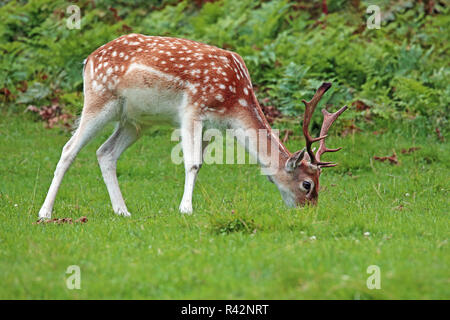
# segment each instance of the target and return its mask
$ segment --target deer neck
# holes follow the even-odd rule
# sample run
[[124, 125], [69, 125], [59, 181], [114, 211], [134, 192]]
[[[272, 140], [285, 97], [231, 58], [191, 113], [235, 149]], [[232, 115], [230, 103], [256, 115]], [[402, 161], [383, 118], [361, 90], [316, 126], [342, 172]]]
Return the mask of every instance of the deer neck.
[[232, 127], [235, 131], [235, 135], [237, 140], [258, 163], [261, 167], [263, 174], [270, 176], [275, 176], [280, 172], [280, 168], [284, 168], [286, 162], [291, 155], [279, 138], [278, 130], [273, 130], [266, 119], [255, 97], [253, 105], [248, 107], [247, 111], [239, 120], [232, 124]]

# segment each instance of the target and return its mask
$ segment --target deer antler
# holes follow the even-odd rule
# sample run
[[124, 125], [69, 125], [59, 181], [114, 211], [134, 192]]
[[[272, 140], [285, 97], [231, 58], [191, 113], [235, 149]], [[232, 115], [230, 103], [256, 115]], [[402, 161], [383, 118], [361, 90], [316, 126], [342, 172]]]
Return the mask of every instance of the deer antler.
[[306, 141], [306, 149], [311, 160], [311, 163], [317, 164], [316, 158], [312, 149], [312, 143], [313, 143], [326, 138], [326, 136], [320, 136], [316, 138], [312, 138], [309, 133], [309, 126], [312, 115], [318, 103], [322, 97], [325, 92], [331, 87], [331, 83], [323, 83], [314, 95], [312, 99], [308, 103], [305, 99], [301, 101], [305, 104], [305, 110], [302, 129], [303, 129], [303, 133]]
[[[333, 123], [348, 107], [344, 106], [336, 112], [331, 114], [327, 110], [323, 109], [322, 111], [324, 118], [321, 129], [320, 135], [327, 135], [328, 131], [330, 127]], [[336, 152], [343, 148], [340, 147], [335, 149], [330, 149], [326, 148], [325, 144], [325, 140], [321, 140], [318, 151], [317, 150], [316, 157], [317, 161], [321, 167], [333, 167], [337, 165], [337, 164], [329, 162], [321, 162], [320, 159], [321, 155], [326, 152]]]
[[[327, 149], [325, 145], [325, 139], [327, 136], [328, 130], [332, 124], [347, 108], [346, 105], [335, 113], [331, 114], [324, 109], [322, 111], [324, 118], [319, 137], [315, 138], [312, 138], [308, 130], [311, 118], [318, 103], [326, 91], [331, 87], [331, 83], [324, 82], [319, 88], [314, 95], [312, 99], [308, 102], [306, 100], [302, 100], [305, 105], [305, 111], [302, 129], [306, 142], [306, 149], [311, 160], [311, 163], [321, 167], [332, 167], [337, 165], [331, 162], [320, 162], [320, 156], [326, 152], [335, 152], [340, 150], [342, 148], [332, 149]], [[314, 151], [312, 148], [312, 143], [316, 142], [320, 140], [320, 145], [316, 155], [315, 156]]]

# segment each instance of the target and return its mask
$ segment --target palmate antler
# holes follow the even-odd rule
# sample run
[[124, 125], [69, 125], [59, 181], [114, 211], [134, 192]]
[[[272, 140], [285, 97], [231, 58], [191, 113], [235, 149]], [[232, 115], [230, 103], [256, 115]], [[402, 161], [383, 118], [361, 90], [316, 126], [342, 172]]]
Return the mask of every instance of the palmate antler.
[[[312, 99], [308, 102], [306, 100], [302, 100], [305, 105], [305, 112], [302, 127], [306, 142], [306, 149], [311, 160], [311, 163], [321, 167], [332, 167], [338, 165], [331, 162], [321, 162], [320, 159], [321, 155], [326, 152], [335, 152], [340, 150], [342, 148], [330, 149], [326, 148], [325, 143], [325, 138], [327, 137], [328, 131], [333, 122], [348, 108], [345, 106], [336, 112], [331, 114], [323, 108], [322, 112], [324, 117], [319, 137], [315, 138], [312, 138], [309, 132], [309, 124], [315, 109], [318, 103], [326, 91], [331, 87], [331, 83], [323, 83], [314, 95]], [[316, 154], [313, 153], [312, 144], [320, 140], [319, 148]]]

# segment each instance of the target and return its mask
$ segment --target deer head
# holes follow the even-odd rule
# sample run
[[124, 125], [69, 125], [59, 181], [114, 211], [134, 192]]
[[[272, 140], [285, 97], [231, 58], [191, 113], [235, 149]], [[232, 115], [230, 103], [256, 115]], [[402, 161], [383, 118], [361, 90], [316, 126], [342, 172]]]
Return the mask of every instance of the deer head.
[[[323, 83], [309, 102], [303, 100], [305, 107], [305, 111], [303, 119], [302, 131], [306, 142], [306, 147], [292, 154], [285, 163], [285, 165], [278, 174], [276, 183], [286, 204], [291, 207], [304, 205], [308, 203], [312, 204], [316, 204], [318, 200], [319, 186], [319, 178], [323, 168], [336, 166], [336, 163], [328, 162], [321, 162], [321, 156], [327, 152], [336, 152], [342, 148], [328, 149], [325, 145], [325, 139], [332, 124], [347, 108], [347, 105], [334, 113], [330, 113], [324, 109], [322, 111], [324, 118], [319, 137], [312, 138], [309, 132], [309, 125], [316, 106], [326, 91], [331, 87], [331, 83]], [[311, 144], [320, 141], [319, 150], [315, 154]]]

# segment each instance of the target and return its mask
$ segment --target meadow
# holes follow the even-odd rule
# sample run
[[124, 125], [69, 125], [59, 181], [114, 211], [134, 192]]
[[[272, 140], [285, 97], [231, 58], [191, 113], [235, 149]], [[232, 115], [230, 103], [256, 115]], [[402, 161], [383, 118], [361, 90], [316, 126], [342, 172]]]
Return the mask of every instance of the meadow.
[[[200, 172], [194, 195], [194, 212], [192, 216], [181, 215], [177, 210], [183, 192], [184, 168], [171, 162], [170, 153], [176, 142], [170, 142], [171, 128], [165, 127], [153, 128], [124, 154], [118, 164], [119, 181], [132, 217], [117, 217], [112, 211], [94, 152], [113, 128], [107, 129], [81, 152], [64, 180], [55, 205], [54, 217], [76, 219], [86, 215], [88, 221], [83, 224], [33, 224], [48, 187], [62, 147], [70, 135], [65, 131], [44, 129], [42, 122], [32, 122], [29, 116], [0, 117], [1, 148], [0, 175], [0, 298], [5, 299], [341, 299], [448, 299], [449, 260], [448, 239], [449, 155], [447, 145], [413, 125], [387, 125], [382, 135], [366, 132], [330, 137], [329, 146], [342, 145], [344, 149], [332, 156], [339, 162], [339, 167], [327, 169], [321, 179], [322, 189], [317, 207], [287, 209], [274, 185], [270, 184], [256, 165], [204, 165]], [[81, 272], [81, 289], [69, 290], [66, 285], [66, 271], [69, 265], [79, 265]], [[379, 266], [381, 273], [381, 289], [368, 289], [366, 283], [370, 264]], [[372, 160], [374, 155], [391, 155], [393, 147], [398, 155], [399, 165]], [[287, 143], [291, 150], [298, 149], [304, 142], [298, 138]], [[403, 154], [401, 149], [420, 148], [414, 152]]]

